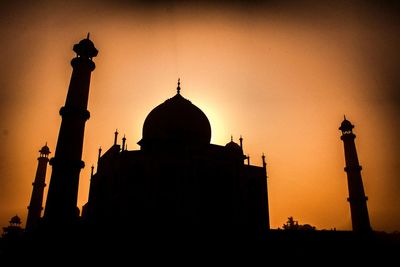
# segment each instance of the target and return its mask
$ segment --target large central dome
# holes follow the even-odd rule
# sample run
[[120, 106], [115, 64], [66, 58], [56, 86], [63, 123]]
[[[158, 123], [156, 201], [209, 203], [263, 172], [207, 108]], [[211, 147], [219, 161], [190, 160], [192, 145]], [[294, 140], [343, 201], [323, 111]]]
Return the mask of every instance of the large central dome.
[[149, 113], [144, 122], [142, 140], [138, 143], [143, 147], [154, 147], [176, 145], [205, 145], [210, 143], [211, 135], [211, 127], [208, 119], [202, 111], [188, 100], [183, 97], [179, 94], [180, 89], [178, 83], [178, 93], [173, 97], [160, 104]]

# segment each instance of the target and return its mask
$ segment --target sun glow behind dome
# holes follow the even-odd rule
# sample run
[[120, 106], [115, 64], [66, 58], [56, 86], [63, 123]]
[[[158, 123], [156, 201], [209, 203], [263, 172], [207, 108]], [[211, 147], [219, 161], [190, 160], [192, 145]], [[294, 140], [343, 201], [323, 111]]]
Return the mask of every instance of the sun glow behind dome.
[[198, 107], [194, 105], [180, 94], [180, 83], [178, 79], [177, 94], [163, 103], [154, 108], [147, 116], [143, 126], [143, 138], [139, 143], [142, 147], [153, 146], [160, 146], [168, 144], [199, 145], [205, 145], [210, 143], [211, 137], [211, 127], [207, 117]]

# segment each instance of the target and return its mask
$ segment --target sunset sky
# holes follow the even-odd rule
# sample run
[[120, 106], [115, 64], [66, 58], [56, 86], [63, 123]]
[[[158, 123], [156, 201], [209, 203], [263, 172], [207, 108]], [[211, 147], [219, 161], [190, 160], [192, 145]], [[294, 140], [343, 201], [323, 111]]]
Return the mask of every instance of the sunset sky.
[[[86, 124], [83, 158], [87, 166], [81, 172], [78, 203], [80, 207], [87, 202], [91, 164], [96, 164], [99, 145], [105, 150], [112, 146], [115, 128], [127, 136], [128, 150], [137, 150], [144, 120], [153, 108], [175, 94], [177, 78], [181, 78], [181, 93], [208, 116], [212, 129], [212, 143], [225, 146], [232, 134], [236, 141], [243, 135], [245, 153], [250, 155], [252, 164], [260, 166], [262, 152], [267, 158], [270, 219], [272, 229], [281, 227], [291, 215], [302, 224], [308, 223], [320, 229], [351, 230], [346, 174], [344, 170], [344, 156], [339, 127], [344, 115], [355, 125], [356, 144], [361, 165], [371, 224], [374, 229], [391, 232], [400, 229], [400, 74], [400, 13], [397, 5], [342, 1], [335, 4], [320, 4], [310, 1], [287, 4], [257, 1], [225, 1], [215, 4], [211, 1], [155, 1], [151, 4], [127, 1], [102, 1], [31, 1], [14, 1], [10, 4], [0, 3], [0, 144], [2, 151], [0, 158], [0, 227], [6, 226], [10, 218], [17, 214], [25, 221], [37, 164], [38, 150], [47, 142], [54, 155], [61, 118], [57, 112], [64, 104], [72, 70], [69, 62], [75, 55], [71, 47], [89, 33], [100, 54], [94, 59], [97, 67], [92, 75], [88, 108], [92, 116]], [[47, 174], [47, 185], [52, 171], [50, 167]]]

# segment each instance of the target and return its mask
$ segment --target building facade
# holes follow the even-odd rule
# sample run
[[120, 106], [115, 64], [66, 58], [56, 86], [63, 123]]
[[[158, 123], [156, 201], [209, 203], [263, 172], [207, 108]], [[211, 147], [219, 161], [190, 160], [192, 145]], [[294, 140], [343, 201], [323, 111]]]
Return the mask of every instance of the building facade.
[[152, 110], [144, 122], [142, 139], [138, 143], [141, 149], [129, 151], [125, 147], [125, 136], [121, 145], [117, 144], [117, 132], [114, 144], [99, 158], [97, 174], [92, 175], [88, 202], [84, 207], [83, 218], [93, 226], [108, 227], [122, 221], [131, 229], [147, 235], [204, 236], [212, 235], [218, 237], [246, 235], [244, 236], [262, 236], [269, 228], [269, 221], [266, 166], [264, 155], [262, 167], [248, 165], [241, 145], [232, 141], [224, 146], [211, 144], [211, 126], [205, 114], [198, 108], [180, 94], [180, 86], [178, 81], [177, 94]]

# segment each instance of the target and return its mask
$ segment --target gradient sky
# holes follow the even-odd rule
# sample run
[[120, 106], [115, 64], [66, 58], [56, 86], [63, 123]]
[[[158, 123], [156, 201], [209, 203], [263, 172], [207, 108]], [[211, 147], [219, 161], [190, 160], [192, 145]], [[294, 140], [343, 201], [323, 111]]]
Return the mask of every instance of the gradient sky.
[[[157, 1], [147, 4], [143, 1], [115, 1], [111, 3], [96, 1], [35, 1], [29, 4], [15, 0], [10, 4], [0, 4], [0, 60], [0, 144], [2, 151], [0, 158], [0, 226], [6, 226], [13, 215], [18, 214], [25, 222], [40, 148], [47, 142], [54, 153], [61, 119], [57, 111], [64, 105], [71, 72], [70, 60], [75, 56], [71, 47], [89, 33], [100, 53], [94, 60], [97, 66], [92, 76], [89, 101], [90, 120], [86, 124], [83, 158], [87, 165], [81, 173], [78, 203], [80, 207], [87, 201], [91, 165], [96, 163], [98, 146], [107, 149], [112, 145], [115, 128], [127, 135], [128, 150], [137, 149], [145, 116], [156, 106], [176, 94], [176, 79], [181, 78], [182, 95], [203, 110], [212, 125], [212, 144], [226, 145], [232, 133], [235, 140], [243, 136], [245, 153], [250, 155], [252, 164], [261, 166], [261, 153], [267, 155], [270, 217], [272, 228], [282, 227], [290, 215], [303, 224], [308, 223], [320, 229], [351, 229], [350, 213], [342, 144], [338, 128], [345, 114], [355, 126], [356, 139], [372, 227], [377, 230], [393, 231], [400, 230], [400, 148], [399, 135], [400, 95], [399, 8], [394, 4], [383, 4], [340, 1], [335, 4], [320, 4], [309, 1], [287, 4], [257, 1], [226, 1], [214, 4], [210, 1]], [[47, 185], [51, 171], [49, 167], [47, 175]]]

